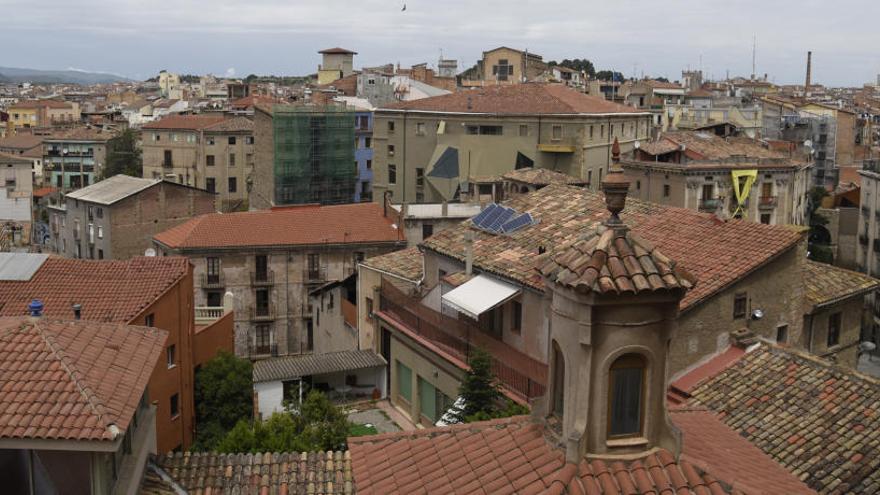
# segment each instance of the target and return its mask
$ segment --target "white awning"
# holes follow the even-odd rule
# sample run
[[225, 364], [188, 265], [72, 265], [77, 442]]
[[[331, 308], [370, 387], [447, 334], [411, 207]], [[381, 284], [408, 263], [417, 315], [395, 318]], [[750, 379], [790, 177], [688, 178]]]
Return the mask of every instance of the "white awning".
[[506, 302], [519, 294], [520, 290], [515, 286], [485, 275], [479, 275], [442, 296], [442, 301], [458, 311], [476, 320], [482, 314]]

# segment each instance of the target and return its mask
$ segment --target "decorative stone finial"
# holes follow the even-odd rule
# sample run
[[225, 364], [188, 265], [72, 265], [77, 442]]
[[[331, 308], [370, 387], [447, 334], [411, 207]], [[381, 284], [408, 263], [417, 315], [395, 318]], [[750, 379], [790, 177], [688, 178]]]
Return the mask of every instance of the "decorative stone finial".
[[602, 189], [605, 194], [605, 201], [611, 216], [605, 224], [609, 226], [619, 226], [624, 224], [619, 217], [619, 213], [624, 209], [627, 195], [630, 184], [623, 172], [620, 162], [620, 146], [616, 137], [612, 146], [612, 164], [605, 178], [601, 184]]

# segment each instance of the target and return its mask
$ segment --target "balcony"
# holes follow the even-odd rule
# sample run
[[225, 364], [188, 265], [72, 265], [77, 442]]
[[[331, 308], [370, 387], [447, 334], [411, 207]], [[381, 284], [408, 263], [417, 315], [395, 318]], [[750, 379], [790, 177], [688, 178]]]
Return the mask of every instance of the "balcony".
[[202, 288], [221, 288], [225, 287], [225, 278], [222, 273], [217, 274], [202, 274], [201, 280], [201, 284]]
[[701, 199], [699, 205], [699, 210], [705, 212], [713, 212], [717, 211], [723, 202], [723, 198], [712, 198], [710, 199]]
[[173, 168], [174, 166], [173, 162], [171, 161], [163, 161], [162, 163], [162, 167], [165, 168]]
[[759, 200], [759, 208], [764, 209], [774, 208], [778, 205], [778, 200], [777, 196], [761, 196]]
[[271, 321], [275, 319], [275, 308], [273, 304], [269, 304], [264, 306], [256, 305], [252, 307], [250, 313], [251, 321]]
[[210, 306], [198, 306], [194, 308], [195, 310], [195, 324], [208, 324], [219, 319], [224, 315], [225, 311], [224, 307], [220, 306], [216, 307]]
[[248, 354], [250, 359], [253, 359], [269, 357], [278, 357], [278, 350], [277, 343], [273, 343], [271, 344], [249, 344], [248, 349]]
[[308, 268], [304, 270], [303, 275], [303, 280], [307, 283], [319, 283], [323, 282], [327, 280], [327, 265], [319, 267], [313, 268]]
[[880, 255], [880, 239], [874, 239], [872, 245], [873, 243], [873, 249], [875, 253], [876, 254]]
[[545, 394], [548, 372], [548, 366], [493, 337], [476, 326], [465, 321], [446, 316], [431, 309], [387, 283], [383, 283], [381, 288], [380, 309], [377, 315], [417, 340], [440, 348], [463, 362], [468, 362], [471, 349], [480, 348], [491, 354], [493, 372], [496, 377], [509, 392], [525, 401]]
[[864, 246], [867, 246], [869, 241], [868, 238], [869, 237], [865, 234], [861, 234], [857, 237], [859, 238], [859, 243]]
[[274, 272], [270, 270], [268, 270], [261, 272], [250, 272], [251, 286], [269, 286], [274, 285]]

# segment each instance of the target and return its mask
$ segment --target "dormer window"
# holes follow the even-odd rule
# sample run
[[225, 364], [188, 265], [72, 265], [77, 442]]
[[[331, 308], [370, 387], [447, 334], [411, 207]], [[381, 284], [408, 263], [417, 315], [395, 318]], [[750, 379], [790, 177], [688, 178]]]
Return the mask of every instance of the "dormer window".
[[608, 438], [642, 436], [643, 413], [645, 394], [645, 375], [646, 367], [644, 358], [636, 354], [627, 354], [616, 359], [609, 369], [608, 422]]

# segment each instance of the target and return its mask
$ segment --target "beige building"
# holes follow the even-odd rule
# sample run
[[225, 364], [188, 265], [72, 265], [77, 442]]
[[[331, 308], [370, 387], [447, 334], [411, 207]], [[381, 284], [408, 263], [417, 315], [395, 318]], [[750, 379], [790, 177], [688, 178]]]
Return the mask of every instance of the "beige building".
[[322, 63], [318, 68], [318, 85], [328, 84], [353, 74], [353, 59], [357, 52], [352, 51], [342, 48], [337, 47], [318, 51], [322, 56]]
[[248, 191], [254, 167], [254, 127], [252, 121], [243, 117], [225, 118], [221, 116], [172, 116], [144, 125], [142, 132], [143, 162], [144, 178], [161, 178], [204, 189], [217, 194], [217, 208], [224, 212], [248, 208]]
[[0, 166], [3, 176], [2, 190], [0, 190], [0, 251], [8, 251], [15, 247], [31, 245], [33, 218], [33, 176], [31, 160], [21, 156], [0, 152]]
[[546, 168], [584, 179], [591, 189], [596, 190], [611, 161], [611, 144], [616, 137], [625, 152], [632, 150], [635, 141], [648, 139], [651, 122], [651, 114], [609, 102], [601, 98], [586, 95], [563, 85], [529, 83], [503, 86], [493, 86], [446, 95], [395, 104], [376, 110], [373, 140], [374, 200], [380, 200], [386, 191], [391, 192], [393, 201], [412, 203], [452, 201], [469, 190], [471, 184], [487, 177], [499, 177], [505, 173], [523, 167]]
[[314, 346], [313, 308], [309, 307], [309, 292], [329, 282], [343, 280], [354, 273], [359, 261], [405, 247], [403, 232], [398, 228], [396, 215], [386, 216], [381, 206], [374, 202], [334, 206], [307, 205], [282, 207], [256, 211], [203, 215], [154, 236], [154, 242], [161, 255], [181, 255], [189, 257], [195, 269], [195, 306], [219, 307], [225, 292], [232, 291], [235, 301], [235, 349], [237, 355], [255, 358], [313, 352]]
[[658, 140], [644, 143], [634, 152], [635, 159], [623, 160], [623, 167], [632, 180], [630, 194], [636, 198], [661, 204], [682, 207], [715, 214], [724, 219], [737, 217], [768, 224], [784, 224], [807, 225], [807, 197], [810, 181], [810, 166], [764, 147], [761, 142], [747, 138], [722, 138], [707, 132], [680, 131], [663, 134]]
[[79, 123], [81, 116], [80, 108], [78, 103], [55, 100], [26, 100], [10, 105], [6, 110], [9, 115], [9, 123], [15, 135], [16, 129], [64, 127], [71, 127]]
[[548, 67], [540, 55], [502, 46], [495, 49], [483, 52], [482, 58], [478, 63], [482, 81], [504, 83], [512, 83], [532, 81], [544, 74]]

